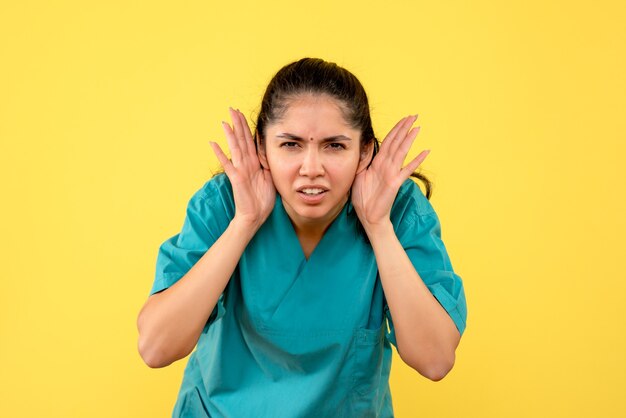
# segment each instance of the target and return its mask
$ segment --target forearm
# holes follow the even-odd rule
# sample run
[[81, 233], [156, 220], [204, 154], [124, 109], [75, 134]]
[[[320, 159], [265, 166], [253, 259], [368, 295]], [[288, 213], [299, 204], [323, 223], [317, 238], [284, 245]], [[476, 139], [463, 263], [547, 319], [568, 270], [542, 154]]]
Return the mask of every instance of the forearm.
[[420, 277], [393, 230], [393, 226], [390, 222], [384, 225], [365, 228], [374, 251], [384, 292], [393, 320], [398, 351], [403, 361], [425, 376], [434, 380], [439, 380], [452, 368], [460, 335], [449, 315], [432, 294]]
[[220, 296], [226, 287], [248, 243], [254, 235], [257, 229], [233, 220], [221, 236], [186, 274], [170, 287], [159, 293], [152, 295], [140, 311], [137, 321], [139, 336], [138, 348], [143, 359], [151, 367], [164, 367], [189, 354], [195, 346], [204, 327]]

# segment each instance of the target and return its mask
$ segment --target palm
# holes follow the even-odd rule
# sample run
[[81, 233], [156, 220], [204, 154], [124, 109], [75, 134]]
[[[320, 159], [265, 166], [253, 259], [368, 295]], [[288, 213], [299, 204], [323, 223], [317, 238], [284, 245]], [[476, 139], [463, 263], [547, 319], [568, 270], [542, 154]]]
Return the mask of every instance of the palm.
[[240, 218], [252, 221], [265, 219], [272, 209], [275, 201], [275, 189], [269, 171], [260, 168], [251, 173], [246, 173], [250, 176], [242, 176], [238, 173], [233, 175], [232, 179], [229, 177], [233, 186], [233, 191], [236, 209]]
[[382, 142], [380, 149], [369, 168], [360, 172], [355, 178], [352, 188], [352, 201], [361, 223], [365, 226], [382, 224], [389, 221], [391, 208], [399, 189], [402, 184], [427, 156], [430, 151], [423, 151], [404, 168], [401, 167], [408, 152], [420, 128], [418, 127], [408, 131], [418, 116], [409, 116], [398, 122]]
[[240, 219], [256, 226], [260, 226], [272, 211], [275, 200], [276, 192], [269, 170], [262, 167], [257, 156], [252, 136], [244, 116], [239, 112], [231, 109], [231, 114], [233, 121], [233, 129], [225, 123], [223, 124], [231, 154], [230, 161], [225, 155], [217, 143], [211, 143], [218, 159], [222, 165], [232, 185], [236, 211], [235, 216]]
[[353, 203], [359, 216], [367, 223], [375, 224], [389, 218], [388, 213], [391, 207], [387, 208], [387, 202], [394, 199], [399, 186], [395, 187], [393, 183], [393, 179], [386, 179], [383, 173], [377, 171], [370, 166], [370, 168], [361, 172], [355, 179], [352, 188]]

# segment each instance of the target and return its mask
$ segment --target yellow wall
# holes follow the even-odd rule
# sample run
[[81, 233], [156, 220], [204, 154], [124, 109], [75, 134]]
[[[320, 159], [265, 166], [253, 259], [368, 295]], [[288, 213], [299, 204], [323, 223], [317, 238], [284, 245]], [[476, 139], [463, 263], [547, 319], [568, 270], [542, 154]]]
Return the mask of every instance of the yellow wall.
[[187, 359], [163, 369], [148, 369], [137, 352], [136, 317], [152, 285], [158, 245], [181, 228], [187, 201], [218, 166], [208, 140], [227, 146], [219, 121], [227, 120], [229, 104], [250, 116], [256, 113], [266, 83], [282, 65], [304, 56], [321, 57], [347, 67], [361, 79], [370, 97], [376, 133], [381, 139], [400, 117], [418, 112], [421, 130], [409, 156], [427, 148], [432, 150], [422, 167], [435, 183], [432, 202], [442, 221], [443, 236], [456, 271], [464, 278], [469, 320], [452, 372], [441, 382], [429, 381], [394, 357], [391, 384], [397, 417], [626, 417], [624, 274], [626, 117], [626, 10], [623, 2], [521, 1], [403, 1], [373, 2], [360, 0], [335, 4], [329, 0], [296, 7], [293, 2], [156, 2], [4, 1], [0, 7], [0, 176], [2, 180], [0, 326], [0, 417], [169, 417]]

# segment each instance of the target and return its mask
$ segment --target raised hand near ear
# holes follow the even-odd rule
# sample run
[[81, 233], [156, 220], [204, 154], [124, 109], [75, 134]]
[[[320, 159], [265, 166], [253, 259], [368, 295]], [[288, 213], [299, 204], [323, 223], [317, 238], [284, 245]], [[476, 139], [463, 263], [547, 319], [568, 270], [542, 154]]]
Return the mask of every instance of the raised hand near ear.
[[231, 160], [226, 156], [218, 144], [214, 142], [210, 142], [212, 148], [222, 166], [232, 185], [236, 209], [235, 218], [249, 225], [253, 228], [259, 228], [265, 221], [271, 212], [275, 202], [276, 191], [269, 170], [262, 167], [257, 154], [251, 132], [244, 116], [240, 111], [229, 108], [233, 124], [232, 128], [225, 122], [221, 122], [226, 136], [231, 155]]
[[370, 228], [390, 222], [390, 211], [401, 184], [418, 168], [430, 151], [424, 150], [403, 168], [403, 163], [420, 127], [409, 130], [417, 118], [417, 115], [410, 115], [400, 120], [384, 139], [377, 154], [368, 169], [361, 171], [356, 177], [352, 186], [352, 202], [358, 216], [366, 231]]

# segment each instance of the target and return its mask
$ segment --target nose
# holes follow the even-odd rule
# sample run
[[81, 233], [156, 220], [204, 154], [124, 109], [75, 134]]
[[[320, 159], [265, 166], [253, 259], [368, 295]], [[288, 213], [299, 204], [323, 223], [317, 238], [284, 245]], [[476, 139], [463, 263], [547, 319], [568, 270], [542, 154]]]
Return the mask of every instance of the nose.
[[300, 175], [309, 177], [314, 178], [319, 176], [323, 176], [325, 172], [323, 166], [322, 162], [319, 156], [318, 151], [315, 147], [309, 147], [305, 155], [301, 165], [300, 171]]

